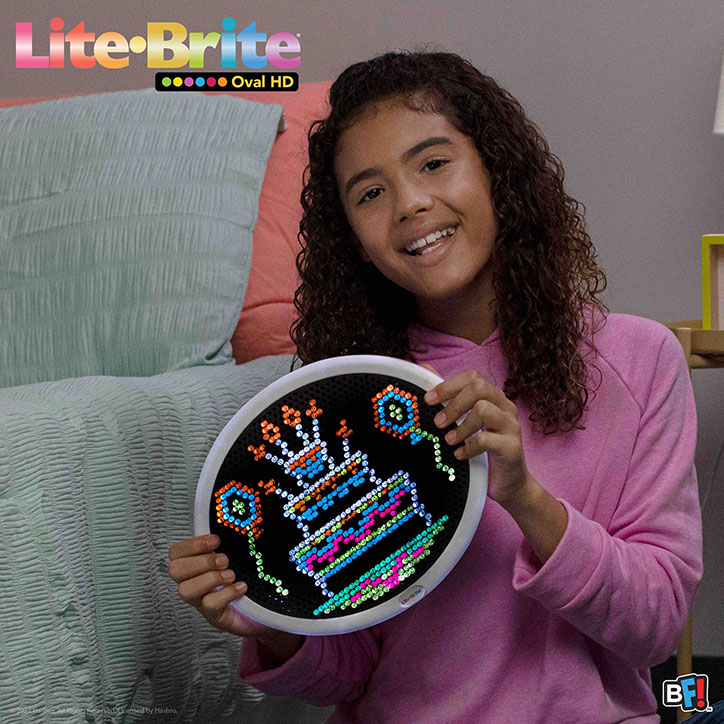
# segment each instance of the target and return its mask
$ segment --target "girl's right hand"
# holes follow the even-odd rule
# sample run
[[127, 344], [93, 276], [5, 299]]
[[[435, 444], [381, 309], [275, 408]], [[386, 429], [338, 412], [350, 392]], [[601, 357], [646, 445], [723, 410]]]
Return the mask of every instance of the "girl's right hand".
[[178, 592], [181, 599], [193, 606], [215, 627], [239, 636], [271, 638], [280, 632], [258, 623], [244, 615], [230, 603], [243, 596], [247, 589], [245, 583], [234, 584], [234, 572], [227, 568], [229, 562], [226, 555], [213, 553], [221, 543], [217, 535], [205, 535], [183, 540], [172, 545], [168, 553], [170, 561], [168, 569], [169, 575], [178, 584]]

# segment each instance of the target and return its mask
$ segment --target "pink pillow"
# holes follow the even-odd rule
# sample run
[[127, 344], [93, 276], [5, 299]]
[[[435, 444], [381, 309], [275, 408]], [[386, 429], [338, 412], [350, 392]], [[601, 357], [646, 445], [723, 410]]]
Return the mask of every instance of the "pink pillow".
[[[291, 354], [296, 350], [289, 335], [290, 325], [297, 316], [292, 300], [299, 281], [294, 260], [300, 248], [297, 237], [301, 211], [300, 197], [303, 185], [302, 178], [307, 161], [307, 132], [312, 121], [326, 116], [328, 111], [327, 99], [331, 82], [301, 83], [298, 92], [233, 92], [228, 94], [254, 101], [276, 103], [283, 106], [287, 129], [278, 135], [273, 145], [260, 195], [258, 220], [253, 233], [253, 255], [247, 289], [240, 318], [231, 340], [233, 355], [238, 364], [268, 355]], [[0, 98], [0, 108], [54, 99], [50, 98]]]
[[328, 114], [328, 93], [331, 82], [300, 83], [300, 90], [294, 93], [276, 92], [249, 92], [233, 94], [251, 100], [276, 103], [284, 107], [287, 130], [279, 134], [273, 145], [260, 195], [259, 214], [253, 236], [254, 248], [248, 286], [240, 319], [231, 340], [234, 357], [239, 364], [266, 355], [294, 353], [295, 348], [289, 336], [289, 328], [297, 314], [292, 302], [299, 281], [294, 260], [300, 248], [297, 237], [302, 211], [300, 201], [303, 171], [307, 163], [307, 133], [311, 122]]

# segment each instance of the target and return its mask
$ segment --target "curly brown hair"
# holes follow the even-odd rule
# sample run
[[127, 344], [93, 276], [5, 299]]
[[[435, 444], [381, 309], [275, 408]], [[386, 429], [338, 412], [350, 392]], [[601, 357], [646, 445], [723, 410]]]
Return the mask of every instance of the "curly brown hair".
[[315, 121], [309, 131], [309, 163], [305, 171], [299, 239], [302, 247], [296, 261], [301, 280], [293, 301], [299, 314], [290, 333], [297, 350], [291, 365], [347, 354], [380, 354], [413, 361], [406, 329], [417, 318], [414, 296], [385, 278], [372, 264], [363, 262], [338, 194], [334, 165], [341, 133], [355, 123], [370, 104], [397, 97], [419, 112], [443, 114], [454, 127], [473, 140], [491, 179], [491, 195], [498, 220], [498, 232], [491, 255], [495, 299], [493, 312], [510, 372], [503, 389], [510, 400], [522, 399], [529, 405], [531, 422], [543, 433], [578, 429], [589, 398], [588, 366], [579, 346], [592, 343], [593, 334], [605, 323], [606, 305], [595, 296], [606, 288], [606, 276], [596, 263], [596, 254], [584, 224], [585, 207], [563, 191], [564, 170], [536, 125], [527, 119], [521, 106], [509, 93], [463, 58], [448, 52], [391, 52], [346, 68], [330, 88], [328, 118]]

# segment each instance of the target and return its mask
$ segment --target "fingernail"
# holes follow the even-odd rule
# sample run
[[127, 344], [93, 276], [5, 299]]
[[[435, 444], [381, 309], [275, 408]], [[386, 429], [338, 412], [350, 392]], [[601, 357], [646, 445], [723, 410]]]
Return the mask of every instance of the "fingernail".
[[230, 570], [226, 570], [221, 573], [222, 578], [228, 580], [230, 580], [234, 578], [234, 572]]
[[443, 425], [445, 421], [446, 418], [445, 413], [441, 412], [435, 416], [434, 420], [435, 424], [439, 425]]
[[227, 563], [227, 559], [225, 555], [218, 555], [215, 559], [215, 563], [218, 568], [225, 568]]
[[438, 395], [435, 391], [431, 391], [427, 393], [426, 393], [424, 397], [424, 400], [428, 403], [433, 403], [438, 399]]
[[218, 537], [214, 535], [212, 535], [206, 538], [206, 545], [211, 548], [213, 548], [217, 547], [220, 543], [220, 541]]
[[450, 431], [445, 437], [446, 442], [450, 444], [454, 443], [456, 439], [457, 436], [455, 431]]
[[240, 582], [236, 584], [235, 585], [235, 589], [242, 592], [246, 590], [248, 585], [244, 582]]

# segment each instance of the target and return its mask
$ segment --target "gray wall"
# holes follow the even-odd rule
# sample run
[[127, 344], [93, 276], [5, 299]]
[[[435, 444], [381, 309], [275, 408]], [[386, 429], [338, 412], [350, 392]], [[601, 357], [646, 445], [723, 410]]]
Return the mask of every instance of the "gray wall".
[[[301, 33], [302, 48], [301, 81], [329, 80], [350, 63], [395, 47], [416, 47], [426, 43], [464, 55], [510, 90], [542, 129], [566, 169], [568, 192], [586, 205], [589, 230], [610, 281], [605, 299], [613, 312], [627, 312], [663, 321], [701, 318], [700, 239], [702, 234], [724, 232], [724, 137], [713, 137], [712, 129], [724, 44], [724, 3], [716, 0], [608, 0], [569, 0], [525, 1], [458, 0], [454, 2], [369, 0], [364, 3], [276, 0], [253, 5], [218, 1], [165, 3], [166, 11], [138, 0], [99, 5], [71, 0], [62, 3], [4, 0], [0, 28], [0, 96], [39, 96], [74, 92], [139, 88], [153, 84], [153, 73], [132, 56], [130, 69], [14, 70], [14, 22], [33, 21], [38, 52], [47, 41], [48, 21], [59, 12], [67, 30], [84, 20], [88, 32], [120, 31], [127, 37], [144, 33], [147, 20], [182, 22], [189, 31], [219, 31], [222, 17], [233, 13], [239, 30], [255, 19], [259, 31]], [[694, 609], [694, 654], [724, 656], [724, 511], [724, 469], [722, 465], [704, 508], [705, 574]], [[697, 461], [702, 496], [711, 483], [715, 457], [724, 438], [724, 370], [700, 370], [693, 375], [700, 422]]]

